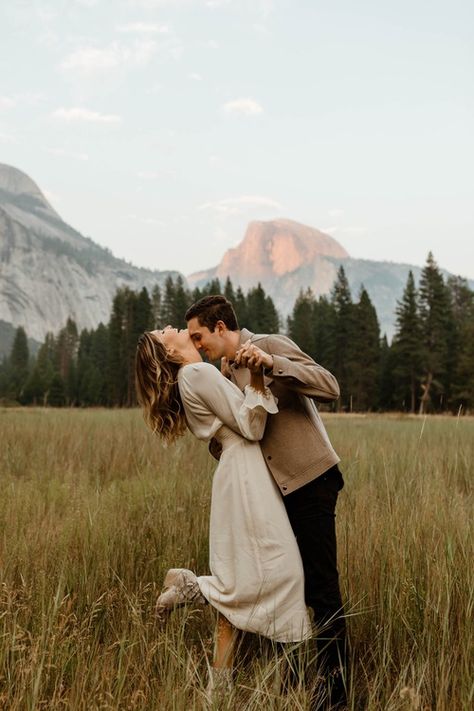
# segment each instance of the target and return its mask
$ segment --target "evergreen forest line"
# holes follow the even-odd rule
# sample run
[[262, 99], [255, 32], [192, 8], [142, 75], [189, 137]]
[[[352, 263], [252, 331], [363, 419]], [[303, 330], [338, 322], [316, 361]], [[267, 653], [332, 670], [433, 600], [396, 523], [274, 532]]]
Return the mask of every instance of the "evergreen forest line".
[[25, 330], [18, 327], [9, 356], [0, 365], [0, 404], [91, 407], [130, 407], [136, 405], [134, 386], [134, 359], [137, 340], [143, 331], [170, 324], [185, 327], [184, 315], [188, 307], [204, 295], [222, 293], [233, 302], [240, 325], [256, 333], [285, 332], [307, 353], [337, 376], [341, 389], [341, 397], [334, 407], [339, 411], [473, 412], [474, 408], [474, 293], [462, 277], [450, 277], [446, 282], [430, 252], [417, 287], [410, 271], [403, 295], [396, 307], [396, 332], [391, 344], [381, 335], [376, 311], [364, 286], [354, 302], [342, 265], [329, 296], [315, 297], [309, 289], [300, 293], [286, 324], [281, 324], [273, 301], [260, 284], [244, 294], [240, 287], [235, 289], [229, 277], [223, 286], [215, 279], [201, 289], [187, 290], [181, 278], [168, 278], [163, 288], [156, 286], [151, 294], [144, 288], [139, 293], [122, 287], [114, 297], [109, 323], [79, 332], [72, 318], [57, 335], [48, 333], [35, 358], [30, 355]]

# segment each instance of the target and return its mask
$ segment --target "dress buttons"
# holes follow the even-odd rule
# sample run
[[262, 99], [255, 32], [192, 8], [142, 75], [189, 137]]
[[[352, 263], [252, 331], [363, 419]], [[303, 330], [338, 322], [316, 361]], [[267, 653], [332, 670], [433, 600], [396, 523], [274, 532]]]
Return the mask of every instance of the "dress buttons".
[[271, 460], [272, 458], [271, 454], [270, 456], [269, 454], [267, 457], [268, 460]]
[[282, 490], [285, 491], [287, 490], [287, 486], [282, 486]]
[[279, 369], [278, 373], [281, 374], [283, 373], [283, 370]]

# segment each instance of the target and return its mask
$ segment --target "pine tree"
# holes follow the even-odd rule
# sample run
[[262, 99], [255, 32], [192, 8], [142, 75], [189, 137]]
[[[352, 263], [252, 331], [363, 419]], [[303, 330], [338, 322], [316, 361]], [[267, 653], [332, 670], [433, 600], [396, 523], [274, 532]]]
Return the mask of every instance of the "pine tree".
[[126, 403], [128, 387], [127, 380], [128, 370], [127, 347], [127, 327], [130, 289], [126, 288], [118, 290], [113, 300], [111, 317], [108, 325], [109, 343], [109, 349], [108, 360], [109, 366], [107, 370], [108, 380], [108, 396], [109, 404], [122, 406]]
[[384, 411], [393, 409], [395, 407], [394, 398], [394, 368], [395, 368], [393, 347], [389, 346], [386, 334], [385, 333], [380, 342], [380, 356], [378, 382], [378, 408]]
[[[452, 312], [449, 291], [445, 284], [441, 273], [435, 261], [431, 252], [430, 252], [421, 274], [419, 290], [419, 301], [422, 336], [424, 348], [423, 363], [422, 395], [419, 409], [420, 413], [426, 412], [429, 407], [434, 405], [434, 398], [436, 394], [443, 396], [446, 391], [445, 377], [447, 373], [449, 354], [449, 344], [451, 329]], [[442, 405], [442, 396], [439, 401], [439, 405]]]
[[271, 297], [267, 296], [261, 284], [259, 282], [257, 287], [249, 290], [247, 294], [247, 328], [254, 333], [276, 333], [279, 329], [279, 321], [277, 312]]
[[226, 281], [224, 287], [224, 296], [234, 305], [235, 300], [236, 298], [233, 286], [229, 276], [227, 276]]
[[247, 301], [240, 285], [237, 289], [235, 296], [235, 299], [233, 303], [238, 323], [241, 328], [245, 327], [248, 328], [248, 314]]
[[291, 316], [288, 319], [288, 335], [303, 351], [315, 359], [316, 344], [315, 340], [314, 313], [315, 299], [312, 291], [309, 287], [306, 291], [301, 290], [295, 302]]
[[397, 302], [396, 313], [396, 330], [392, 346], [393, 351], [395, 396], [398, 407], [409, 409], [412, 413], [416, 412], [422, 375], [422, 365], [424, 357], [424, 348], [422, 340], [422, 326], [418, 308], [418, 296], [412, 271], [410, 270], [405, 288], [401, 300]]
[[352, 395], [351, 391], [353, 370], [351, 360], [352, 355], [351, 342], [354, 333], [353, 322], [353, 304], [348, 281], [342, 264], [338, 269], [337, 277], [331, 292], [331, 303], [334, 309], [335, 315], [333, 323], [333, 330], [331, 336], [330, 370], [336, 377], [340, 385], [341, 397], [337, 407], [341, 406], [351, 409]]
[[335, 324], [336, 314], [335, 309], [326, 296], [320, 296], [318, 301], [315, 300], [313, 305], [312, 326], [314, 337], [314, 352], [313, 356], [316, 362], [329, 369], [332, 367], [331, 358], [331, 354], [333, 353], [332, 338], [335, 331]]
[[17, 400], [22, 401], [25, 388], [29, 375], [29, 351], [26, 333], [23, 327], [17, 327], [9, 358], [10, 372], [10, 384], [11, 396]]
[[157, 329], [160, 324], [161, 312], [161, 300], [162, 296], [161, 294], [161, 290], [158, 284], [153, 287], [151, 298], [152, 310], [152, 322], [151, 329]]
[[365, 288], [362, 286], [358, 303], [353, 306], [353, 334], [350, 347], [352, 372], [351, 379], [352, 409], [365, 411], [377, 408], [379, 367], [380, 357], [380, 329], [376, 311]]
[[185, 314], [188, 308], [191, 304], [190, 294], [185, 289], [183, 280], [181, 276], [178, 276], [175, 284], [174, 295], [172, 319], [170, 322], [173, 327], [180, 328], [185, 328], [186, 326]]
[[49, 393], [49, 397], [48, 404], [54, 407], [63, 407], [66, 403], [66, 398], [65, 387], [64, 382], [60, 374], [56, 371], [51, 382]]
[[454, 327], [450, 356], [450, 372], [452, 372], [451, 386], [452, 390], [451, 403], [455, 411], [468, 410], [474, 407], [474, 293], [469, 287], [466, 280], [459, 277], [450, 277], [447, 284], [451, 294]]
[[70, 318], [68, 318], [66, 325], [63, 329], [61, 329], [56, 340], [56, 370], [60, 376], [64, 389], [64, 398], [66, 404], [72, 404], [76, 398], [76, 370], [75, 365], [79, 338], [76, 323]]
[[95, 406], [100, 405], [104, 406], [108, 404], [108, 383], [106, 375], [109, 370], [110, 365], [108, 361], [109, 349], [109, 336], [107, 327], [100, 323], [96, 330], [90, 331], [85, 329], [80, 333], [77, 363], [78, 401], [81, 406]]
[[168, 325], [173, 325], [173, 320], [175, 317], [175, 286], [172, 277], [168, 276], [165, 282], [164, 293], [162, 294], [160, 315], [159, 322], [159, 327], [163, 328]]
[[26, 390], [28, 402], [45, 406], [49, 404], [49, 398], [51, 387], [54, 377], [57, 372], [57, 358], [56, 339], [52, 333], [48, 333], [38, 352], [32, 372], [26, 386]]

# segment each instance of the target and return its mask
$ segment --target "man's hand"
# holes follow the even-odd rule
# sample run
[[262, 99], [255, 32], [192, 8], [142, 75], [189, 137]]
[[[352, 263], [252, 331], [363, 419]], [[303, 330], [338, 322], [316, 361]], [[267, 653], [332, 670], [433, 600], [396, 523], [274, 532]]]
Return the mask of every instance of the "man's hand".
[[237, 366], [246, 367], [252, 372], [260, 372], [263, 368], [271, 370], [273, 367], [273, 357], [248, 340], [236, 353], [234, 362]]

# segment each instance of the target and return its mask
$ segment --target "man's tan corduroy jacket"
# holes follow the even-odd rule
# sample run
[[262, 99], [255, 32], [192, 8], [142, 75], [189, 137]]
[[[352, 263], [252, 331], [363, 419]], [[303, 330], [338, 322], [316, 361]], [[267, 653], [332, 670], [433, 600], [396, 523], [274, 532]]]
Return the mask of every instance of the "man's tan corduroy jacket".
[[[279, 413], [268, 417], [264, 436], [260, 443], [267, 465], [283, 495], [287, 495], [316, 478], [340, 461], [331, 444], [314, 401], [329, 402], [339, 398], [339, 387], [336, 379], [331, 373], [316, 363], [286, 336], [274, 334], [270, 335], [253, 334], [246, 329], [241, 329], [241, 345], [249, 340], [264, 351], [273, 356], [273, 370], [265, 378], [265, 382], [278, 400]], [[250, 374], [247, 368], [231, 368], [231, 379], [242, 391], [250, 380]]]

